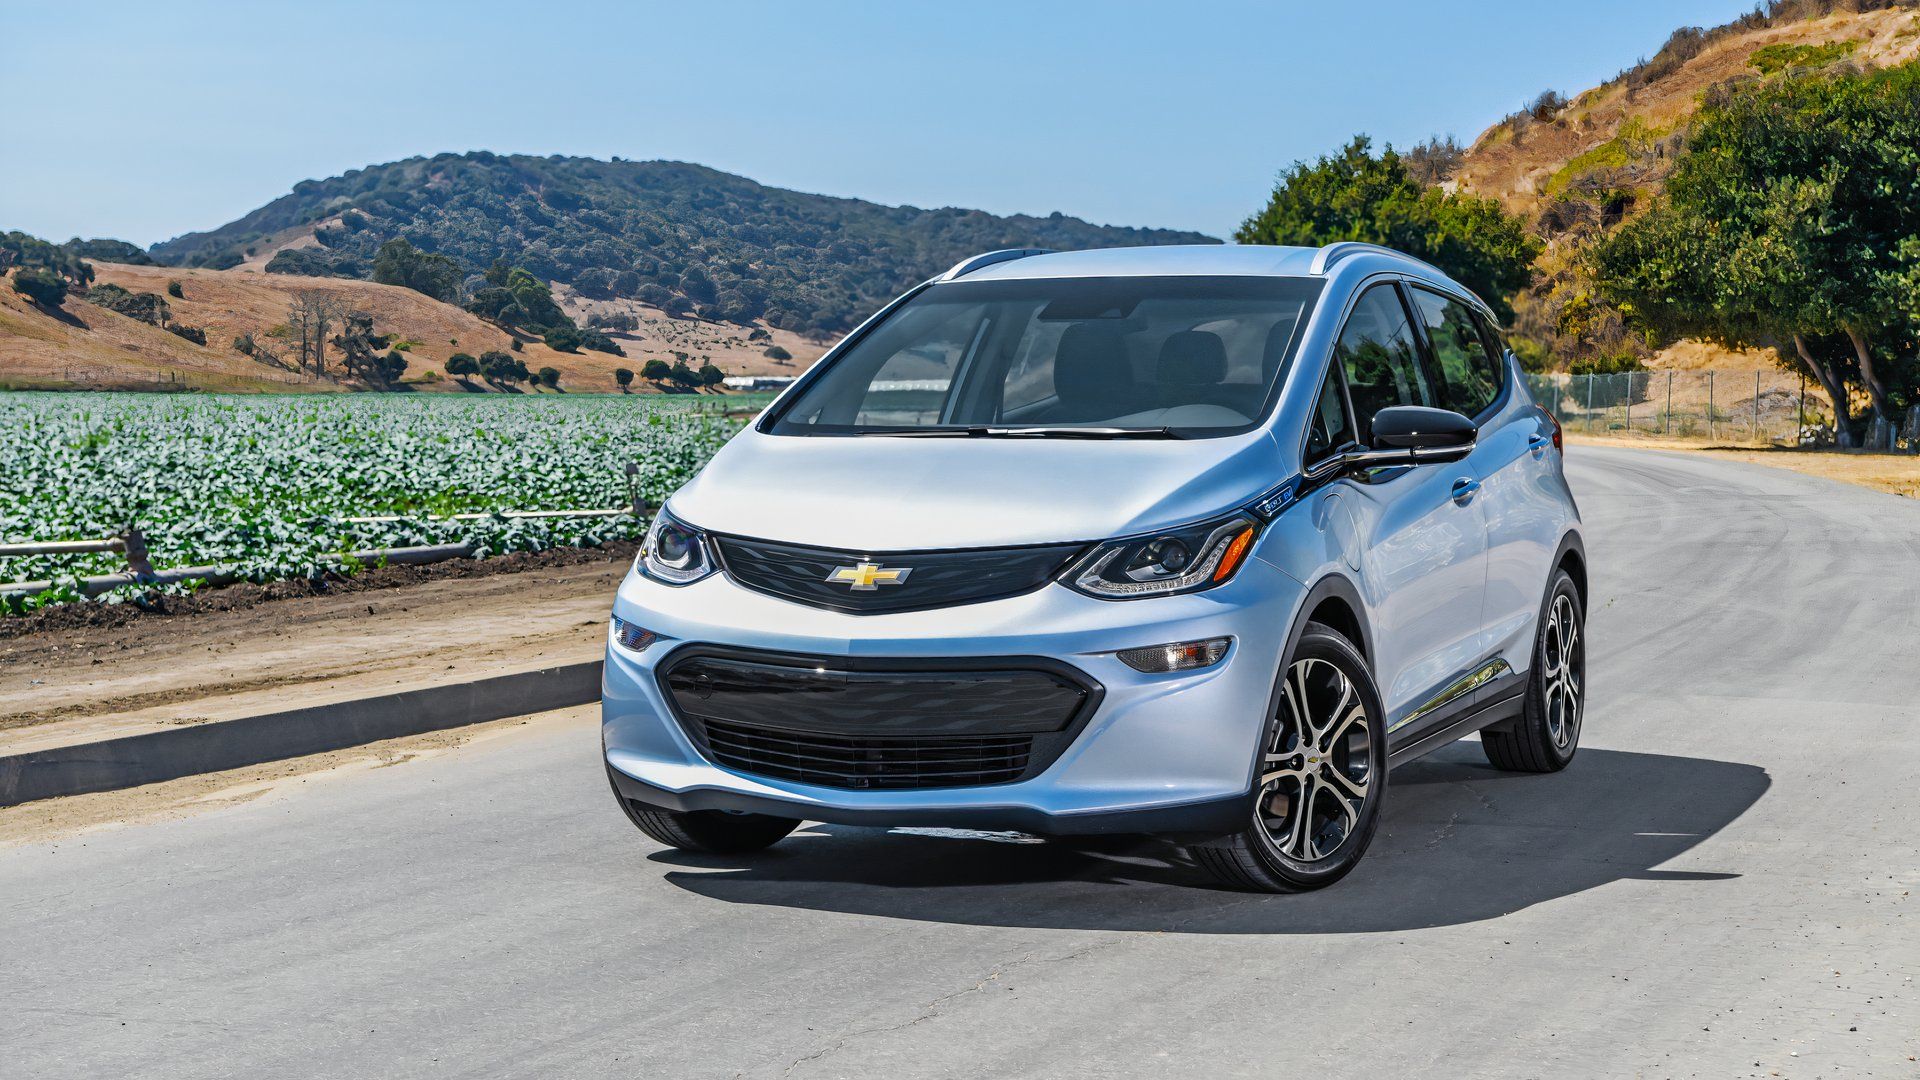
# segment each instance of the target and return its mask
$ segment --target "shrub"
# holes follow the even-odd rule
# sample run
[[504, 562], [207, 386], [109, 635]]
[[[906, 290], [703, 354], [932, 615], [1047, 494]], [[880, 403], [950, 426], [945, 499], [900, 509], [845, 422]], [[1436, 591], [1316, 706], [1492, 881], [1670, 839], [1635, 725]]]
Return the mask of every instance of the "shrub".
[[206, 345], [206, 336], [204, 330], [200, 328], [175, 323], [168, 325], [166, 329], [177, 336], [202, 346]]
[[183, 290], [181, 282], [177, 279], [169, 281], [166, 287], [166, 291], [168, 295], [174, 298], [183, 299]]
[[582, 343], [582, 336], [579, 330], [571, 326], [559, 326], [548, 329], [544, 336], [545, 344], [556, 351], [570, 353], [577, 353]]
[[721, 385], [725, 378], [725, 373], [715, 365], [709, 363], [702, 366], [698, 373], [700, 381], [703, 385], [710, 387]]
[[763, 350], [763, 355], [777, 361], [784, 361], [792, 359], [792, 355], [788, 350], [781, 346], [777, 345], [772, 345]]
[[538, 371], [537, 376], [538, 382], [550, 388], [557, 388], [561, 373], [557, 369], [550, 366], [543, 366]]
[[747, 339], [749, 342], [762, 341], [767, 341], [771, 339], [771, 333], [763, 328], [756, 327], [749, 334]]
[[102, 283], [88, 290], [85, 298], [88, 302], [131, 318], [157, 326], [165, 326], [169, 312], [167, 302], [157, 294], [145, 292], [131, 293], [116, 284]]
[[34, 303], [46, 308], [59, 308], [67, 295], [67, 282], [56, 273], [39, 267], [27, 267], [14, 273], [12, 286], [15, 292], [25, 296]]

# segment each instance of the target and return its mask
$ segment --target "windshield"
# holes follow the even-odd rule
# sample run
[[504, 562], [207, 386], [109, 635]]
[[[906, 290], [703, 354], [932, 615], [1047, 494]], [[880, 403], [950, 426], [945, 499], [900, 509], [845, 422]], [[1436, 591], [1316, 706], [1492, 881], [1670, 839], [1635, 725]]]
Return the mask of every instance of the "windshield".
[[1323, 283], [1315, 279], [1269, 277], [1118, 278], [1001, 280], [936, 284], [915, 295], [809, 379], [767, 430], [782, 435], [918, 434], [931, 436], [1202, 437], [1248, 430], [1266, 413], [1290, 364], [1301, 328]]

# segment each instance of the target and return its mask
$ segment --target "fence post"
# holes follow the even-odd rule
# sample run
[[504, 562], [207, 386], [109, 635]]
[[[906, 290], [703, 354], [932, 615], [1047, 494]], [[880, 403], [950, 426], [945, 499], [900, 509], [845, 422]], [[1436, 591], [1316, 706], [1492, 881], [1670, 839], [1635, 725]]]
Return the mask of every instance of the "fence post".
[[1754, 374], [1753, 422], [1754, 440], [1758, 445], [1761, 441], [1759, 430], [1760, 416], [1761, 374], [1757, 368]]
[[1666, 397], [1666, 404], [1665, 415], [1663, 419], [1662, 431], [1663, 435], [1670, 434], [1671, 427], [1672, 395], [1674, 372], [1670, 369], [1667, 374]]
[[1796, 448], [1803, 448], [1805, 444], [1806, 408], [1806, 382], [1805, 371], [1800, 371], [1799, 376], [1799, 402], [1796, 420], [1796, 437], [1795, 442]]
[[1625, 430], [1630, 436], [1632, 429], [1632, 408], [1634, 388], [1633, 383], [1634, 375], [1630, 372], [1625, 374], [1626, 385], [1625, 402]]
[[1593, 408], [1593, 392], [1595, 375], [1590, 372], [1587, 376], [1588, 381], [1586, 403], [1588, 434], [1594, 434]]
[[1707, 373], [1707, 388], [1708, 392], [1707, 415], [1709, 430], [1709, 439], [1710, 443], [1715, 437], [1714, 416], [1714, 373], [1710, 369]]
[[125, 528], [124, 538], [124, 552], [129, 571], [137, 575], [146, 576], [154, 574], [144, 535], [137, 525], [129, 522]]

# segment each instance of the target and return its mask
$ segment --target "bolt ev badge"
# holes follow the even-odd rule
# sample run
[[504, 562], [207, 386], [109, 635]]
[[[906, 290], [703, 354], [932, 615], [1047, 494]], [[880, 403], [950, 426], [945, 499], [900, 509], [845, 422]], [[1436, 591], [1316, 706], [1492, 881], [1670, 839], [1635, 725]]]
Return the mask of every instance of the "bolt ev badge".
[[836, 567], [826, 578], [827, 582], [849, 584], [852, 591], [877, 591], [878, 585], [896, 585], [903, 584], [911, 572], [911, 568], [901, 568], [883, 569], [880, 563], [863, 562], [855, 566]]

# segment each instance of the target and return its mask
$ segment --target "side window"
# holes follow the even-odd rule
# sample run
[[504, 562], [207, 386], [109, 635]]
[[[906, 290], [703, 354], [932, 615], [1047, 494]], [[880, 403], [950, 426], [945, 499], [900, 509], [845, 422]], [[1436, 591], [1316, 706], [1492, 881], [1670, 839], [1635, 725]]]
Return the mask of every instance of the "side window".
[[1472, 417], [1492, 404], [1500, 389], [1500, 370], [1488, 348], [1472, 311], [1464, 304], [1434, 292], [1415, 287], [1411, 292], [1433, 350], [1436, 371], [1441, 381], [1440, 397], [1443, 407]]
[[1353, 428], [1339, 381], [1339, 368], [1330, 364], [1308, 429], [1303, 464], [1309, 467], [1325, 459], [1338, 449], [1355, 441]]
[[1435, 406], [1436, 398], [1427, 374], [1418, 357], [1418, 346], [1396, 286], [1384, 283], [1369, 287], [1358, 300], [1336, 345], [1336, 356], [1345, 369], [1360, 442], [1370, 442], [1370, 426], [1373, 415], [1382, 408], [1398, 405]]

